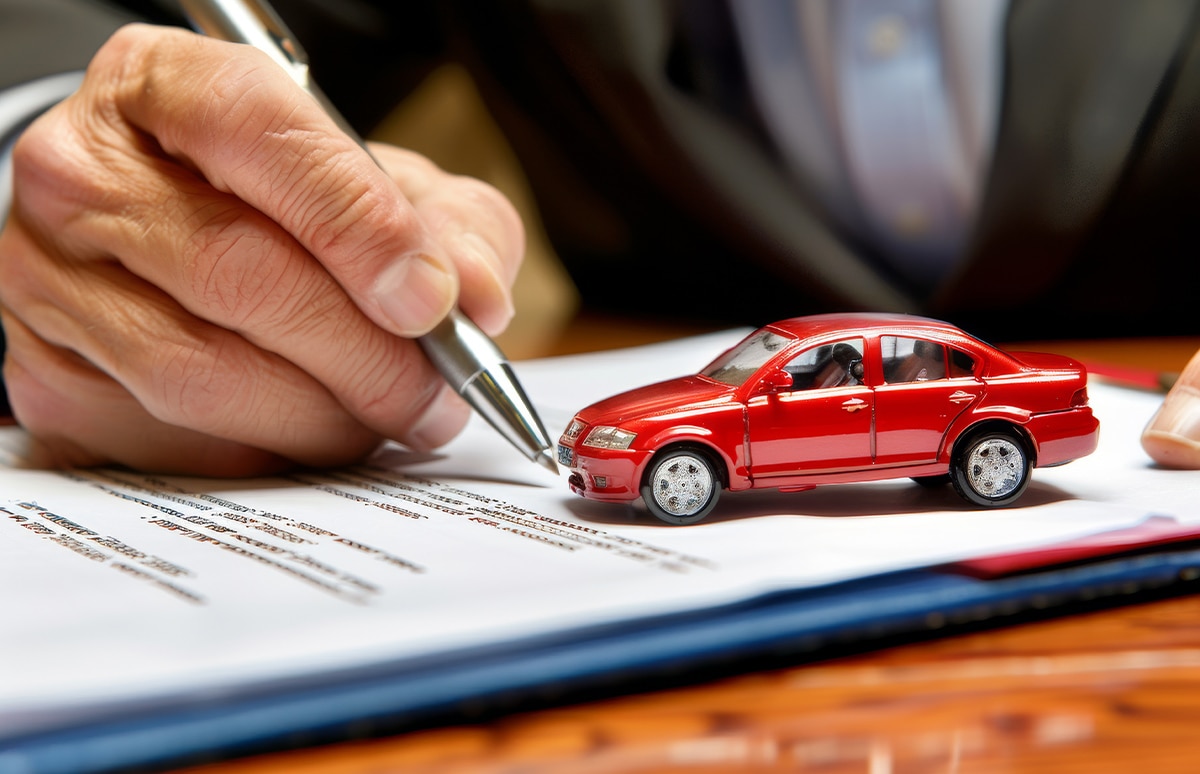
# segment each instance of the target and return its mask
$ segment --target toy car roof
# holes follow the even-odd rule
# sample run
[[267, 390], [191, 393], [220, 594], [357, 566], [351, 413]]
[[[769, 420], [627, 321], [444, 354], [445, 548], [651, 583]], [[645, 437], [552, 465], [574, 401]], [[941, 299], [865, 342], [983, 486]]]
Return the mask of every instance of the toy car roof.
[[918, 316], [895, 313], [831, 313], [791, 318], [773, 323], [765, 327], [791, 336], [803, 338], [841, 332], [866, 331], [879, 328], [904, 329], [914, 332], [925, 331], [938, 332], [958, 338], [972, 338], [954, 325], [941, 321]]

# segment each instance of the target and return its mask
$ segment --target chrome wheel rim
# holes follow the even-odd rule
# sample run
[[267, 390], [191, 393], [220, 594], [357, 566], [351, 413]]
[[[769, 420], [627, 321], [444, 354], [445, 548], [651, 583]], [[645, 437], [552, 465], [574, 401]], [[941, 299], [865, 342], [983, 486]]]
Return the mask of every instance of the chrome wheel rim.
[[1000, 499], [1014, 492], [1020, 487], [1024, 474], [1025, 461], [1023, 452], [1017, 444], [1007, 438], [988, 438], [972, 448], [965, 467], [969, 484], [979, 495], [993, 499]]
[[688, 516], [700, 511], [708, 501], [713, 489], [714, 482], [710, 468], [705, 461], [693, 455], [681, 455], [670, 459], [656, 469], [651, 482], [654, 499], [659, 507], [666, 512], [675, 516]]

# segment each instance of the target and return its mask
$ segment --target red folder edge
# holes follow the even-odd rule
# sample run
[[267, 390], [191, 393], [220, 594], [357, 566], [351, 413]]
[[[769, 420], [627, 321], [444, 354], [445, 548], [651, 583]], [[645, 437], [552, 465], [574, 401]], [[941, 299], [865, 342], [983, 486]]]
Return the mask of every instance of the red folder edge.
[[1089, 561], [1161, 546], [1200, 540], [1200, 524], [1182, 524], [1172, 517], [1151, 514], [1143, 522], [1131, 527], [1097, 533], [1043, 547], [985, 556], [946, 564], [941, 569], [985, 579], [992, 579], [1067, 564]]

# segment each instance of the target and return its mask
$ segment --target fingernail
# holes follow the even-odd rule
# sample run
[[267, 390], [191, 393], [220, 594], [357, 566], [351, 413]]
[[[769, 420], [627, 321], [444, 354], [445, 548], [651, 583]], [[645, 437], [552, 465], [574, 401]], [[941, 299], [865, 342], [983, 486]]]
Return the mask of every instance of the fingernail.
[[413, 337], [425, 334], [448, 314], [456, 299], [458, 287], [457, 276], [430, 255], [418, 253], [399, 258], [381, 274], [375, 285], [376, 297], [382, 311], [395, 326], [394, 332], [404, 336]]
[[495, 335], [504, 330], [515, 314], [515, 310], [509, 284], [502, 279], [500, 260], [492, 246], [483, 237], [471, 232], [461, 234], [459, 241], [460, 249], [469, 256], [471, 261], [484, 269], [491, 287], [488, 294], [490, 301], [495, 305], [486, 310], [471, 310], [473, 319], [490, 335]]
[[1200, 391], [1188, 385], [1177, 385], [1168, 395], [1143, 434], [1143, 446], [1153, 459], [1165, 467], [1188, 469], [1200, 469]]
[[448, 387], [442, 387], [437, 395], [423, 414], [412, 426], [405, 439], [407, 445], [418, 451], [426, 451], [442, 446], [457, 436], [465, 426], [470, 417], [470, 406]]

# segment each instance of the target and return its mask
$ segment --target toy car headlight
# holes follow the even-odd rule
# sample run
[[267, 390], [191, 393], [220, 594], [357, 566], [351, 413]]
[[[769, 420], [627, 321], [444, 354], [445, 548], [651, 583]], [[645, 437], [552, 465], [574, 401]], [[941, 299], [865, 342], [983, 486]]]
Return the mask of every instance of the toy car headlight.
[[598, 426], [590, 430], [582, 445], [604, 449], [621, 450], [628, 449], [635, 438], [636, 434], [611, 426]]
[[577, 418], [571, 421], [564, 433], [564, 437], [570, 440], [574, 440], [578, 437], [585, 427], [585, 424]]

